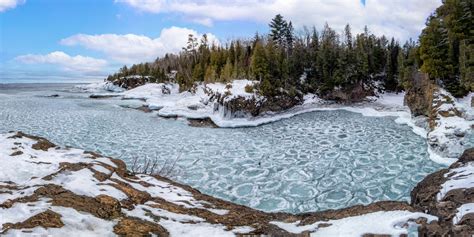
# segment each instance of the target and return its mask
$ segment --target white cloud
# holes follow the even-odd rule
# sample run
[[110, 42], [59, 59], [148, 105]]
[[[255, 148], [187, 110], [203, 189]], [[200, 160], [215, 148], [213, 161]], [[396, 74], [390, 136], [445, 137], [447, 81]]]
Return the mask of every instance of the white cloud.
[[15, 58], [15, 60], [23, 63], [30, 64], [44, 64], [59, 65], [64, 69], [68, 71], [93, 72], [99, 72], [107, 65], [107, 61], [90, 57], [78, 55], [76, 56], [72, 56], [60, 51], [56, 51], [45, 55], [39, 55], [31, 54], [19, 56]]
[[[159, 37], [155, 38], [151, 38], [143, 35], [128, 34], [124, 35], [110, 34], [93, 35], [79, 34], [61, 40], [61, 44], [69, 46], [79, 45], [89, 49], [104, 53], [114, 61], [127, 64], [154, 60], [157, 56], [162, 56], [167, 53], [174, 53], [178, 52], [186, 45], [188, 36], [190, 33], [199, 38], [203, 35], [191, 29], [176, 27], [162, 29]], [[218, 42], [216, 37], [211, 34], [207, 34], [209, 42]]]
[[24, 3], [26, 1], [24, 0], [0, 0], [0, 12], [4, 12], [4, 11], [15, 8], [16, 6]]
[[304, 25], [322, 27], [326, 21], [336, 29], [341, 30], [346, 23], [350, 23], [354, 30], [361, 31], [366, 24], [375, 34], [384, 34], [404, 39], [417, 36], [423, 27], [426, 19], [435, 8], [441, 4], [441, 0], [366, 0], [365, 6], [358, 0], [196, 0], [114, 0], [120, 3], [124, 3], [141, 11], [156, 13], [178, 13], [195, 22], [200, 22], [205, 25], [211, 26], [213, 21], [234, 20], [249, 20], [261, 22], [267, 22], [275, 15], [279, 13], [292, 20], [297, 27]]
[[195, 18], [191, 20], [194, 22], [208, 27], [212, 27], [213, 25], [213, 20], [209, 18]]

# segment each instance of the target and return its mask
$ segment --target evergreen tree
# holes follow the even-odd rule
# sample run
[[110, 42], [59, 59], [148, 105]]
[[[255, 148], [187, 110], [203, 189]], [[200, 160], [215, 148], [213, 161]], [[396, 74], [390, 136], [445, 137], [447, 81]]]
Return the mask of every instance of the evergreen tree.
[[257, 41], [255, 45], [254, 51], [252, 57], [251, 64], [252, 72], [254, 76], [254, 78], [261, 82], [262, 82], [263, 79], [267, 79], [269, 75], [268, 68], [268, 61], [266, 55], [265, 50], [261, 42]]
[[274, 17], [269, 25], [270, 29], [270, 35], [269, 35], [272, 41], [274, 42], [279, 46], [284, 48], [286, 47], [287, 39], [288, 35], [291, 33], [289, 29], [288, 24], [284, 19], [282, 15], [279, 14]]

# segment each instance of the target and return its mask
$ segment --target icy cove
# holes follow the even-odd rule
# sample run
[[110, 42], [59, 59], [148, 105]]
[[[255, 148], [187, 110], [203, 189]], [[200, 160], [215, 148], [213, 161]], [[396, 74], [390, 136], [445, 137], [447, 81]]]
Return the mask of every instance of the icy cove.
[[[95, 151], [104, 155], [120, 158], [131, 167], [135, 158], [157, 160], [159, 164], [177, 164], [170, 174], [177, 181], [190, 185], [207, 194], [265, 211], [281, 211], [297, 213], [341, 208], [383, 200], [399, 200], [408, 201], [413, 187], [427, 175], [444, 167], [430, 160], [426, 150], [426, 140], [412, 132], [410, 127], [395, 123], [393, 117], [365, 117], [359, 114], [341, 110], [312, 112], [258, 127], [226, 129], [214, 128], [199, 128], [188, 126], [184, 119], [166, 119], [123, 107], [137, 102], [116, 99], [90, 100], [88, 94], [64, 92], [71, 86], [62, 85], [55, 87], [8, 88], [0, 90], [0, 132], [16, 130], [46, 137], [57, 144]], [[53, 94], [58, 96], [45, 97]]]

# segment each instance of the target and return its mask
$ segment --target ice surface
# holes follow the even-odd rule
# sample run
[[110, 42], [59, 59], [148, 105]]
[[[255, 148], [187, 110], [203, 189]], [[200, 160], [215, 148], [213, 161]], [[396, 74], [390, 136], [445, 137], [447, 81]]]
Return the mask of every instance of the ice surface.
[[7, 95], [0, 100], [0, 132], [18, 130], [46, 137], [55, 143], [99, 152], [105, 155], [120, 158], [129, 163], [136, 157], [141, 158], [158, 159], [162, 165], [178, 159], [173, 178], [190, 185], [208, 194], [267, 211], [285, 211], [294, 212], [313, 211], [345, 207], [357, 204], [366, 204], [379, 200], [409, 200], [409, 194], [414, 185], [430, 173], [445, 166], [434, 163], [428, 157], [426, 141], [414, 133], [410, 127], [394, 121], [396, 117], [367, 117], [360, 114], [335, 109], [308, 113], [259, 127], [227, 129], [195, 128], [188, 126], [185, 121], [159, 118], [154, 115], [119, 107], [116, 103], [130, 103], [130, 101], [110, 100], [92, 100], [65, 93], [63, 98], [47, 98], [22, 93]]

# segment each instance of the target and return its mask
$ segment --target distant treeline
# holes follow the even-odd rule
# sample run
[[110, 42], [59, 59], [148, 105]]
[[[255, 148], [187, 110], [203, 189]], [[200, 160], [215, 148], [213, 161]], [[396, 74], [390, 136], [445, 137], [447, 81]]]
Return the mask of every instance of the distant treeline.
[[286, 21], [282, 15], [276, 15], [269, 25], [271, 32], [267, 35], [256, 34], [252, 39], [231, 41], [223, 45], [210, 44], [205, 34], [200, 40], [190, 34], [187, 44], [179, 54], [168, 54], [150, 63], [135, 64], [129, 68], [125, 66], [117, 73], [106, 78], [111, 81], [132, 75], [149, 76], [151, 82], [162, 82], [170, 80], [170, 72], [176, 71], [175, 79], [182, 89], [189, 89], [196, 82], [226, 82], [236, 79], [251, 79], [260, 81], [259, 88], [260, 93], [267, 96], [277, 95], [283, 91], [297, 91], [323, 94], [336, 88], [345, 88], [361, 83], [367, 86], [376, 85], [390, 91], [396, 91], [409, 88], [411, 77], [419, 70], [429, 74], [430, 78], [443, 85], [454, 94], [460, 96], [474, 89], [474, 51], [473, 22], [474, 0], [446, 0], [429, 18], [418, 42], [410, 40], [402, 45], [393, 38], [379, 37], [371, 33], [366, 26], [364, 32], [353, 36], [349, 23], [340, 35], [327, 24], [319, 32], [315, 27], [303, 29], [301, 33], [295, 34], [291, 21]]

